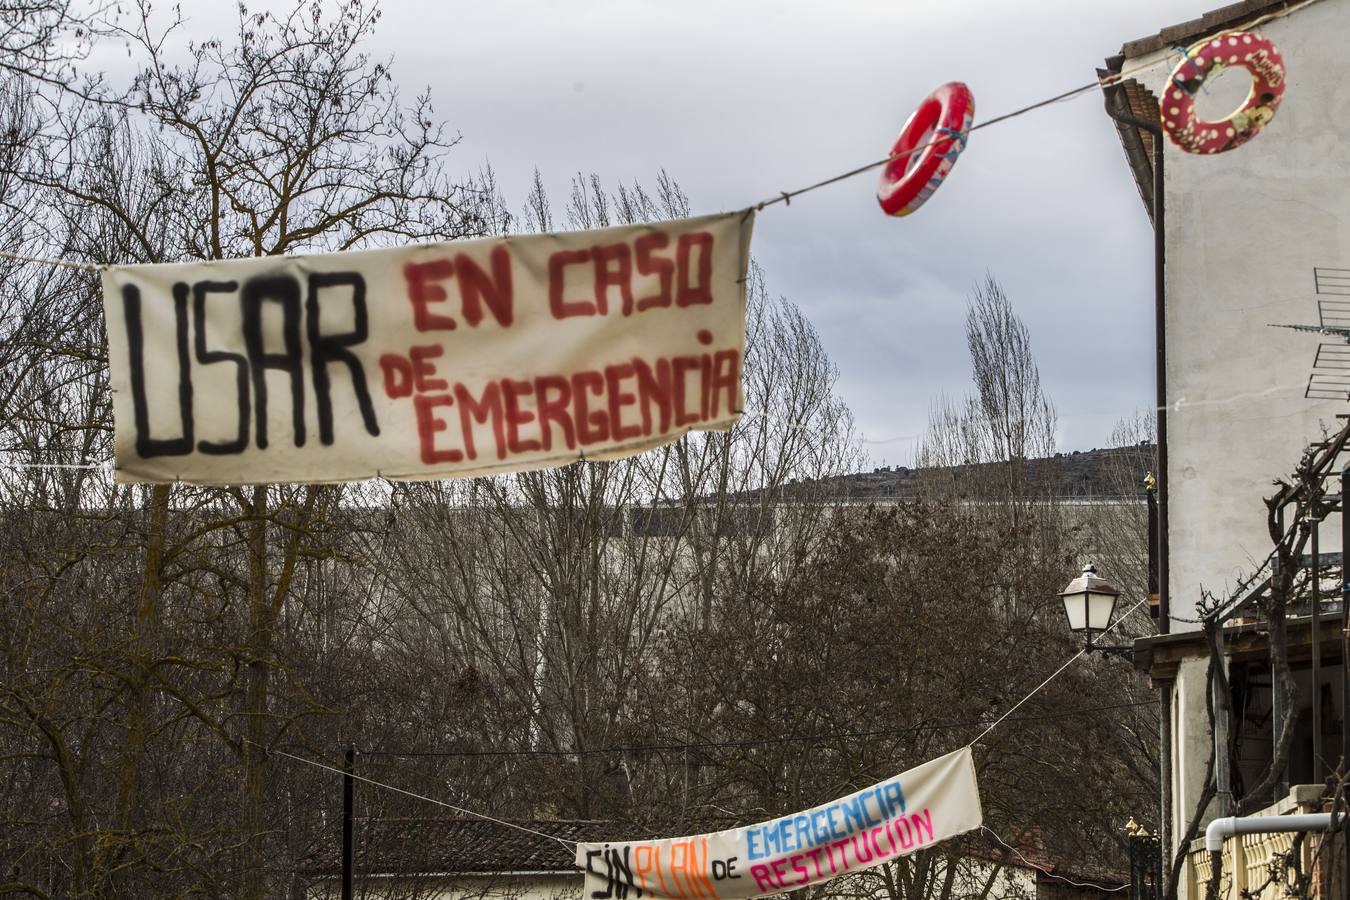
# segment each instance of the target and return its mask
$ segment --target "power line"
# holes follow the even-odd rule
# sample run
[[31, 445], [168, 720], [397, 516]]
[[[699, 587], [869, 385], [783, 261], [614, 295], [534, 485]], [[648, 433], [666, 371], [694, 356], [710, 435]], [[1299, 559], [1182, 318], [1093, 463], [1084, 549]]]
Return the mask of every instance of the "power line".
[[449, 809], [467, 816], [478, 818], [534, 835], [556, 841], [566, 847], [575, 847], [577, 842], [567, 840], [515, 823], [486, 814], [461, 807], [424, 795], [413, 792], [354, 773], [342, 770], [326, 764], [278, 750], [261, 749], [266, 753], [283, 757], [340, 775], [351, 778]]
[[[639, 753], [681, 751], [699, 749], [725, 749], [775, 745], [820, 740], [827, 737], [848, 739], [906, 734], [926, 730], [944, 730], [981, 726], [983, 719], [959, 722], [933, 723], [898, 728], [837, 732], [809, 735], [792, 735], [737, 741], [711, 741], [650, 745], [630, 745], [574, 750], [541, 749], [519, 750], [471, 750], [449, 751], [399, 750], [358, 750], [359, 755], [410, 758], [432, 757], [457, 758], [488, 757], [523, 757], [530, 756], [563, 757], [617, 753]], [[1058, 713], [1021, 717], [1009, 720], [1015, 722], [1033, 722], [1053, 720], [1091, 713], [1152, 705], [1157, 701], [1144, 701], [1079, 708]]]

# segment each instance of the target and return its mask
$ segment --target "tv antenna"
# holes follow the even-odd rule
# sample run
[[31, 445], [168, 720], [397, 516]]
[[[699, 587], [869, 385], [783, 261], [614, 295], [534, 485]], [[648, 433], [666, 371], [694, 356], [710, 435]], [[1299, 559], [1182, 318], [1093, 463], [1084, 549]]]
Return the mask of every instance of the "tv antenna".
[[1318, 299], [1319, 324], [1274, 324], [1270, 326], [1337, 338], [1338, 342], [1323, 342], [1318, 345], [1305, 394], [1306, 399], [1333, 399], [1350, 401], [1350, 269], [1314, 267], [1316, 293], [1320, 295], [1342, 297], [1347, 299]]

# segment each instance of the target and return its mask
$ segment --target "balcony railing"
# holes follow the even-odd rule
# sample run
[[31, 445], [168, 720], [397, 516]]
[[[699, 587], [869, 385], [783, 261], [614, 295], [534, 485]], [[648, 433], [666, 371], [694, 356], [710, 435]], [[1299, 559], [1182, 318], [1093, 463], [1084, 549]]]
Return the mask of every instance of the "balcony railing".
[[[1228, 838], [1223, 845], [1219, 900], [1241, 900], [1247, 896], [1257, 900], [1281, 900], [1289, 895], [1286, 891], [1287, 871], [1282, 863], [1272, 879], [1272, 865], [1282, 861], [1293, 848], [1296, 836], [1293, 832], [1243, 835]], [[1324, 871], [1314, 871], [1318, 849], [1325, 836], [1319, 833], [1308, 833], [1300, 846], [1301, 872], [1312, 872], [1311, 897], [1332, 897], [1332, 870], [1339, 867], [1339, 853], [1323, 854]], [[1285, 799], [1252, 815], [1267, 816], [1328, 811], [1320, 799], [1325, 789], [1319, 785], [1293, 786]], [[1187, 900], [1203, 900], [1212, 872], [1211, 857], [1202, 838], [1192, 842], [1188, 855], [1185, 877]]]

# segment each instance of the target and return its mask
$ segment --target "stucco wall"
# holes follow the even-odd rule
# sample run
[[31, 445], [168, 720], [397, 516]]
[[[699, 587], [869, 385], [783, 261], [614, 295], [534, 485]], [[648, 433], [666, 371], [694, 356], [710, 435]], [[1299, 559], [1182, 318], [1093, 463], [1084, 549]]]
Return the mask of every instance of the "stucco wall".
[[[1335, 429], [1335, 414], [1350, 412], [1349, 403], [1303, 398], [1318, 343], [1336, 340], [1267, 326], [1273, 323], [1314, 323], [1318, 319], [1313, 267], [1350, 268], [1350, 91], [1346, 90], [1345, 36], [1350, 33], [1350, 1], [1325, 0], [1259, 27], [1282, 51], [1289, 77], [1283, 101], [1273, 122], [1250, 143], [1225, 153], [1204, 157], [1185, 154], [1166, 141], [1167, 364], [1171, 596], [1175, 630], [1190, 630], [1202, 587], [1221, 596], [1271, 550], [1262, 499], [1272, 492], [1271, 482], [1295, 467], [1305, 446], [1320, 436], [1322, 422]], [[1166, 103], [1164, 85], [1178, 54], [1171, 51], [1137, 79]], [[1322, 532], [1323, 547], [1339, 548], [1339, 521], [1328, 521]], [[1125, 60], [1126, 69], [1148, 60]], [[1245, 74], [1233, 69], [1223, 81]]]

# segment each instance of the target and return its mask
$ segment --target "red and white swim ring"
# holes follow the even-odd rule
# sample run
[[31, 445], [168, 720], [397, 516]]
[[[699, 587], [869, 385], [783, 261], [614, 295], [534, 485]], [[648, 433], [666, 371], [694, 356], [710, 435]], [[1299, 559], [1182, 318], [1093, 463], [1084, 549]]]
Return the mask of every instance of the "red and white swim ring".
[[[1206, 39], [1188, 48], [1167, 83], [1160, 107], [1162, 125], [1173, 142], [1187, 153], [1212, 154], [1230, 150], [1250, 140], [1273, 118], [1282, 98], [1286, 82], [1285, 66], [1279, 51], [1269, 39], [1249, 32], [1233, 32]], [[1205, 82], [1229, 66], [1241, 66], [1250, 73], [1252, 81], [1246, 101], [1225, 119], [1214, 121], [1199, 120], [1195, 110], [1195, 101]]]
[[908, 215], [921, 207], [946, 177], [964, 147], [974, 114], [973, 94], [964, 83], [952, 82], [940, 86], [929, 95], [909, 117], [891, 151], [892, 160], [883, 168], [877, 192], [878, 201], [885, 212], [893, 216]]

